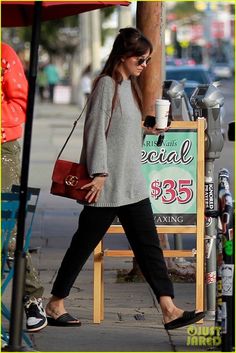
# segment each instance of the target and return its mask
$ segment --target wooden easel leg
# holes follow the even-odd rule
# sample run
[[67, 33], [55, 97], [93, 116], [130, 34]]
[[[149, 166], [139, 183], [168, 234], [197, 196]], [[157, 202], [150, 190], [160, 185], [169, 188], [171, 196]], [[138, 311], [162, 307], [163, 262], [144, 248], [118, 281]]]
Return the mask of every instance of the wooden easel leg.
[[104, 299], [105, 301], [104, 296], [104, 262], [103, 255], [101, 255], [101, 299], [100, 308], [101, 306], [100, 316], [101, 320], [104, 320]]
[[101, 319], [102, 310], [101, 306], [102, 300], [102, 261], [102, 242], [100, 242], [97, 246], [94, 251], [94, 292], [94, 303], [93, 322], [96, 323], [100, 323]]
[[196, 241], [197, 250], [196, 259], [196, 309], [200, 311], [204, 311], [204, 288], [205, 284], [204, 277], [204, 235], [199, 233], [197, 234]]

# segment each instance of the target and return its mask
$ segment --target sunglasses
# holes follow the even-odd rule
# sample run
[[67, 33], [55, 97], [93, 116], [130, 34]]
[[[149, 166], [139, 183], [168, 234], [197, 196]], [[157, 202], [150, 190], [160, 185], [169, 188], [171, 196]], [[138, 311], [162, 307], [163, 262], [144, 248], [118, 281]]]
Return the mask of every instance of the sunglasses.
[[147, 57], [149, 58], [141, 58], [137, 60], [137, 66], [139, 66], [145, 63], [146, 63], [147, 66], [151, 59], [151, 57]]

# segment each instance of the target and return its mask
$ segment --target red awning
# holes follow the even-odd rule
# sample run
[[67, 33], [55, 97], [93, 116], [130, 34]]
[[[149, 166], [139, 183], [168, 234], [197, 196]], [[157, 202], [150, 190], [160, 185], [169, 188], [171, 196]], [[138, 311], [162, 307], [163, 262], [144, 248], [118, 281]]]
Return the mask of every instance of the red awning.
[[[128, 6], [130, 2], [128, 1], [42, 1], [42, 15], [41, 20], [44, 21], [58, 19], [63, 17], [70, 16], [84, 12], [111, 6]], [[2, 27], [18, 27], [27, 26], [31, 25], [33, 20], [34, 7], [35, 1], [1, 1], [1, 23]]]

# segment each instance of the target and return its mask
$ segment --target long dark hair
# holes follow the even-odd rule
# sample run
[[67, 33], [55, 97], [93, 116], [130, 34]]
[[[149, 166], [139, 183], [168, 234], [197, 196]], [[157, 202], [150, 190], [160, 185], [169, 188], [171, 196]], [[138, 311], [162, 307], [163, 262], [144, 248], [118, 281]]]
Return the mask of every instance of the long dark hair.
[[[115, 102], [116, 100], [118, 84], [120, 84], [123, 80], [122, 76], [117, 69], [120, 63], [122, 58], [126, 58], [130, 57], [135, 56], [139, 57], [143, 55], [148, 51], [152, 54], [153, 48], [151, 43], [139, 30], [135, 28], [128, 27], [119, 30], [119, 33], [116, 38], [109, 56], [105, 64], [103, 69], [100, 74], [94, 82], [94, 88], [100, 78], [107, 75], [113, 78], [116, 84], [115, 88], [115, 92], [113, 101]], [[142, 98], [140, 90], [138, 86], [136, 78], [131, 77], [132, 90], [135, 98], [141, 111], [142, 111]]]

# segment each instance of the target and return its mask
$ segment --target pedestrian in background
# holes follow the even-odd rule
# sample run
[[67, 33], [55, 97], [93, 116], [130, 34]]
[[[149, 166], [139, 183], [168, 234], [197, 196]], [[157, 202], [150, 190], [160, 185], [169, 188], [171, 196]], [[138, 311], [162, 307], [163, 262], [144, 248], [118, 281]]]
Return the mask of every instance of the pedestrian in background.
[[44, 69], [45, 75], [46, 73], [48, 87], [49, 91], [49, 99], [51, 103], [53, 103], [55, 86], [59, 83], [60, 79], [57, 67], [53, 64], [53, 60], [51, 59], [49, 64], [46, 65]]
[[39, 94], [40, 100], [42, 103], [45, 99], [45, 95], [47, 87], [47, 76], [46, 74], [43, 66], [40, 66], [38, 71], [37, 78], [37, 82]]
[[[82, 324], [65, 310], [64, 300], [68, 295], [73, 284], [86, 261], [109, 228], [116, 216], [119, 218], [143, 275], [155, 293], [163, 314], [164, 325], [166, 329], [173, 329], [191, 324], [198, 321], [204, 317], [204, 312], [188, 312], [176, 307], [173, 301], [174, 295], [172, 283], [169, 278], [162, 250], [160, 246], [145, 180], [141, 167], [142, 131], [141, 127], [142, 115], [142, 97], [136, 80], [151, 60], [152, 44], [137, 29], [131, 28], [120, 29], [108, 59], [100, 75], [95, 81], [88, 105], [84, 129], [83, 147], [81, 157], [81, 162], [86, 163], [92, 182], [82, 187], [88, 190], [85, 203], [79, 219], [79, 226], [66, 253], [62, 262], [52, 289], [52, 295], [46, 307], [49, 324], [60, 326], [78, 326]], [[165, 130], [158, 130], [154, 127], [147, 130], [158, 135]]]
[[83, 95], [86, 101], [89, 96], [91, 92], [92, 85], [91, 74], [91, 65], [88, 65], [83, 72], [81, 76], [80, 84]]
[[[2, 179], [1, 192], [10, 192], [13, 184], [19, 185], [21, 172], [20, 159], [21, 150], [19, 140], [22, 136], [22, 125], [25, 121], [26, 115], [28, 88], [28, 83], [25, 75], [23, 66], [15, 51], [10, 46], [5, 43], [1, 43], [1, 90], [2, 100], [1, 113], [2, 117], [1, 132], [1, 173]], [[39, 279], [37, 272], [33, 266], [30, 254], [27, 251], [26, 258], [26, 271], [25, 298], [24, 307], [26, 315], [26, 326], [28, 331], [33, 332], [40, 330], [47, 325], [46, 313], [42, 305], [42, 297], [44, 289]], [[11, 235], [9, 252], [9, 256], [14, 256], [16, 229]]]

